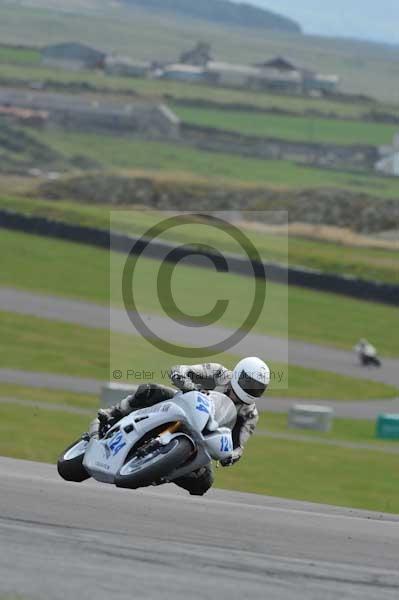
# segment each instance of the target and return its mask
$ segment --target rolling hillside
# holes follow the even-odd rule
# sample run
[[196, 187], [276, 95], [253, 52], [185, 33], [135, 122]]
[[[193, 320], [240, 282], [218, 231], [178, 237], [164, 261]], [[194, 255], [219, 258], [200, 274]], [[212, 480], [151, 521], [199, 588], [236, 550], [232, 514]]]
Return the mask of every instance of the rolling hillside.
[[192, 18], [197, 18], [214, 23], [218, 23], [243, 27], [252, 27], [268, 29], [289, 33], [301, 33], [301, 28], [299, 24], [288, 18], [267, 10], [258, 8], [247, 4], [234, 4], [228, 0], [202, 0], [199, 2], [196, 0], [124, 0], [126, 4], [139, 6], [151, 10], [173, 13]]

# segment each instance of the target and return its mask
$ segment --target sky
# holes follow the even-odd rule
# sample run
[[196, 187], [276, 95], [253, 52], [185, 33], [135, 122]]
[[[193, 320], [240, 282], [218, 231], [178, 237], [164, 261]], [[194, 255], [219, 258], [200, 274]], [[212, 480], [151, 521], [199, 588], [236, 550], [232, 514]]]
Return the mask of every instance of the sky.
[[343, 37], [351, 37], [399, 45], [399, 0], [265, 0], [235, 0], [250, 3], [290, 17], [299, 22], [306, 33]]

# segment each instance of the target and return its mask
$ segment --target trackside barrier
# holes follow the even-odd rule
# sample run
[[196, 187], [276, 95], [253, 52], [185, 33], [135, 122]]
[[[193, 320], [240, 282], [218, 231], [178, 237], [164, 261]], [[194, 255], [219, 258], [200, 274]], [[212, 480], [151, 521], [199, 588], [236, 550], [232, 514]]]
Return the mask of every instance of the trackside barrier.
[[[227, 255], [229, 262], [229, 270], [240, 275], [263, 277], [264, 270], [269, 281], [298, 286], [321, 291], [392, 305], [399, 306], [399, 285], [394, 285], [347, 276], [334, 275], [300, 267], [288, 267], [276, 263], [252, 261], [252, 269], [248, 269], [248, 260], [238, 255]], [[112, 239], [112, 248], [125, 253], [130, 251], [134, 244], [137, 252], [146, 246], [146, 241], [140, 238], [94, 228], [70, 224], [41, 217], [25, 215], [6, 210], [0, 210], [0, 227], [18, 231], [72, 241], [99, 247], [109, 249]], [[163, 241], [154, 240], [148, 245], [145, 256], [165, 261], [165, 255], [171, 250], [177, 248], [173, 260], [185, 259], [186, 264], [214, 269], [214, 265], [220, 264], [221, 257], [210, 252], [200, 251], [195, 250], [196, 254], [187, 246], [181, 246]], [[202, 259], [206, 257], [211, 259], [213, 263], [206, 264]]]
[[383, 439], [395, 439], [399, 440], [399, 414], [380, 414], [377, 419], [376, 430], [376, 437]]
[[333, 409], [324, 406], [310, 405], [302, 405], [296, 404], [289, 409], [288, 416], [288, 427], [292, 428], [317, 430], [319, 431], [326, 432], [330, 431], [332, 426], [334, 413]]

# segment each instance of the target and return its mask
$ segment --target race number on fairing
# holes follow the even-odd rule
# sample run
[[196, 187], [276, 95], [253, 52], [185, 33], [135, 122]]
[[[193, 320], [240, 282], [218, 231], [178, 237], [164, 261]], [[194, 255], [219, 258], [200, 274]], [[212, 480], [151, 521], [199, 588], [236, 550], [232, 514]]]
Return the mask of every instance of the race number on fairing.
[[123, 440], [123, 436], [120, 432], [108, 445], [108, 447], [112, 453], [113, 456], [116, 456], [121, 449], [125, 446], [126, 446], [126, 442]]

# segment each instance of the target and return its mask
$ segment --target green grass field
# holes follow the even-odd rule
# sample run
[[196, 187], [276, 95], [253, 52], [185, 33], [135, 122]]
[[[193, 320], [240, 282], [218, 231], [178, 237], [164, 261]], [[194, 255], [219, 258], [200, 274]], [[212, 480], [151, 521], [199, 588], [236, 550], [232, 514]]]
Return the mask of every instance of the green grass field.
[[300, 141], [349, 145], [359, 144], [374, 145], [390, 144], [397, 131], [397, 126], [369, 122], [341, 121], [318, 118], [312, 116], [304, 117], [298, 117], [254, 114], [249, 112], [220, 110], [214, 109], [187, 108], [171, 105], [175, 112], [184, 122], [197, 125], [237, 132], [242, 134], [263, 137], [270, 137]]
[[353, 173], [306, 167], [289, 161], [246, 158], [231, 154], [207, 152], [176, 144], [157, 142], [149, 142], [117, 136], [47, 130], [39, 135], [39, 139], [67, 157], [82, 155], [99, 162], [106, 167], [122, 169], [144, 169], [156, 174], [166, 171], [177, 174], [196, 175], [221, 183], [233, 184], [237, 182], [260, 184], [282, 189], [315, 188], [337, 188], [374, 195], [378, 197], [399, 198], [399, 182], [395, 179], [363, 173]]
[[397, 445], [397, 441], [383, 441], [376, 438], [376, 425], [374, 420], [334, 418], [333, 422], [333, 426], [330, 432], [323, 433], [319, 431], [306, 430], [302, 429], [292, 429], [287, 427], [287, 415], [268, 412], [261, 412], [259, 423], [256, 430], [260, 433], [264, 431], [273, 433], [277, 433], [297, 435], [303, 436], [312, 440], [317, 439], [340, 441], [348, 441], [361, 444], [374, 445], [388, 448]]
[[[398, 251], [375, 248], [359, 247], [347, 244], [296, 237], [291, 235], [288, 239], [288, 264], [313, 268], [326, 272], [356, 276], [366, 279], [372, 279], [399, 284]], [[111, 212], [109, 206], [84, 204], [78, 202], [48, 200], [0, 196], [0, 208], [37, 216], [42, 216], [65, 222], [91, 226], [108, 229], [112, 214], [112, 228], [136, 235], [143, 234], [151, 227], [165, 218], [165, 211], [139, 210], [115, 207]], [[275, 261], [285, 264], [287, 260], [287, 236], [252, 230], [243, 227], [243, 231], [254, 244], [264, 260]], [[201, 228], [201, 238], [203, 242], [229, 252], [243, 252], [233, 241], [226, 237], [222, 237], [208, 228]], [[194, 239], [198, 239], [198, 229], [188, 226], [183, 229], [173, 229], [159, 237], [184, 243], [190, 243], [195, 232]]]
[[[399, 356], [399, 342], [391, 332], [396, 331], [398, 321], [397, 308], [364, 302], [290, 286], [269, 283], [267, 289], [267, 314], [263, 312], [256, 326], [256, 332], [280, 335], [287, 334], [287, 294], [288, 290], [289, 337], [350, 349], [358, 339], [366, 335], [374, 342], [383, 354]], [[106, 251], [77, 244], [18, 233], [3, 231], [0, 240], [0, 249], [3, 259], [0, 284], [44, 293], [84, 299], [102, 304], [109, 302], [109, 256]], [[232, 302], [221, 323], [231, 326], [241, 323], [244, 309], [248, 307], [252, 281], [247, 278], [227, 275], [223, 278], [212, 270], [195, 269], [179, 265], [176, 269], [172, 284], [178, 305], [191, 314], [202, 314], [213, 307], [216, 299], [228, 297]], [[138, 306], [145, 312], [160, 312], [160, 307], [156, 292], [156, 277], [160, 263], [144, 258], [138, 266], [135, 277]], [[120, 284], [117, 278], [123, 263], [123, 255], [115, 254], [112, 272], [115, 278], [112, 283], [113, 298], [117, 305], [120, 301]], [[204, 288], [212, 292], [204, 301]]]
[[[397, 470], [397, 456], [386, 453], [327, 446], [321, 444], [283, 441], [256, 436], [248, 444], [244, 458], [232, 468], [216, 470], [216, 487], [271, 495], [386, 512], [399, 512], [399, 480], [392, 475]], [[0, 404], [0, 455], [18, 458], [54, 463], [61, 452], [87, 428], [88, 420], [85, 416], [54, 412], [38, 408], [30, 410], [10, 404]]]
[[0, 403], [0, 433], [1, 437], [0, 448], [0, 455], [23, 459], [54, 463], [63, 450], [82, 434], [87, 428], [89, 420], [88, 416], [52, 411], [39, 408], [30, 409], [12, 404]]
[[27, 401], [31, 402], [48, 403], [50, 408], [53, 405], [64, 405], [73, 408], [83, 408], [95, 411], [99, 406], [99, 400], [96, 396], [91, 394], [75, 393], [67, 391], [44, 388], [37, 388], [0, 382], [0, 398], [7, 399], [13, 399]]
[[398, 456], [365, 450], [331, 447], [322, 444], [272, 439], [258, 436], [249, 441], [244, 458], [232, 469], [219, 469], [216, 474], [216, 486], [227, 489], [264, 494], [280, 497], [287, 497], [299, 500], [316, 502], [389, 512], [399, 512], [399, 482], [396, 475]]
[[[93, 329], [19, 314], [0, 312], [0, 333], [3, 344], [0, 350], [0, 361], [3, 367], [15, 368], [30, 371], [45, 372], [105, 380], [112, 379], [112, 372], [116, 369], [122, 371], [122, 379], [134, 384], [152, 381], [169, 385], [167, 370], [174, 364], [187, 363], [187, 356], [176, 357], [155, 348], [141, 337], [112, 333], [110, 336], [106, 330]], [[316, 399], [358, 400], [391, 398], [397, 396], [397, 388], [378, 383], [366, 381], [315, 370], [306, 369], [292, 365], [288, 366], [277, 363], [270, 357], [269, 363], [272, 371], [272, 380], [269, 392], [274, 396]], [[212, 357], [212, 360], [233, 367], [238, 357], [225, 353]], [[282, 383], [278, 382], [277, 373], [283, 373]], [[202, 363], [209, 361], [209, 357], [204, 356], [199, 359]], [[142, 375], [142, 371], [151, 371], [151, 375], [147, 377]], [[126, 377], [127, 370], [136, 372]]]
[[0, 64], [11, 64], [28, 66], [38, 65], [40, 60], [40, 55], [39, 51], [34, 49], [21, 47], [13, 47], [2, 45], [0, 45]]

